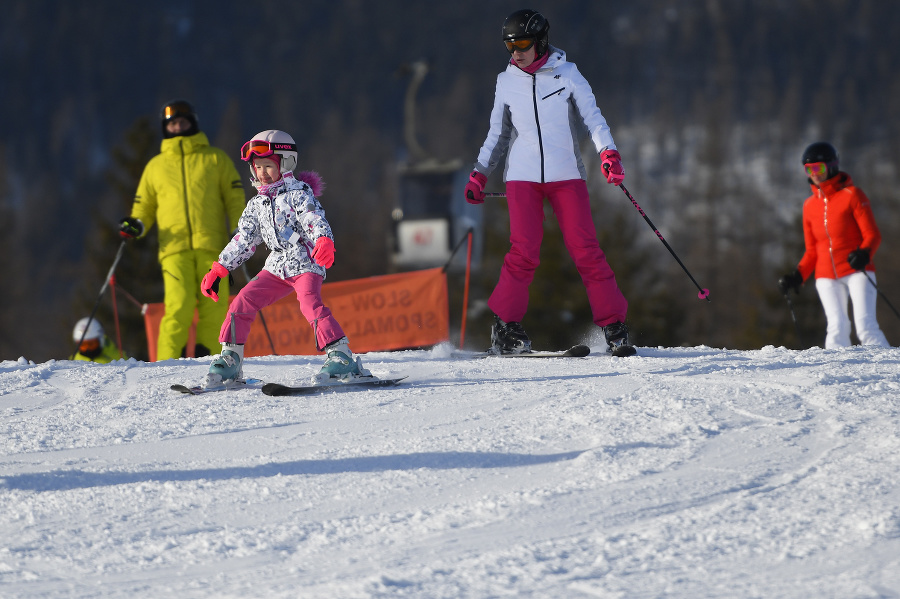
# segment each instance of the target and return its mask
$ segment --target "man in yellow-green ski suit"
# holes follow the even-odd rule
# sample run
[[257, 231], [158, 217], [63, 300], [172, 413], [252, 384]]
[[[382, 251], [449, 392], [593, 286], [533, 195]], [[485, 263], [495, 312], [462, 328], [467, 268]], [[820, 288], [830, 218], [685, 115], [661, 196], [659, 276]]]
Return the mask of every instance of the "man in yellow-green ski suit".
[[[160, 112], [163, 137], [160, 154], [150, 160], [141, 177], [130, 216], [120, 221], [120, 235], [124, 238], [143, 237], [155, 222], [159, 230], [159, 256], [165, 288], [165, 313], [160, 324], [157, 352], [157, 361], [184, 356], [195, 307], [199, 314], [196, 336], [195, 356], [210, 355], [210, 348], [218, 348], [219, 328], [227, 313], [228, 302], [213, 302], [201, 296], [200, 283], [235, 228], [246, 204], [242, 182], [233, 162], [223, 150], [210, 146], [207, 136], [199, 130], [197, 115], [190, 103], [182, 99], [165, 104]], [[223, 281], [219, 293], [229, 296], [227, 281]]]

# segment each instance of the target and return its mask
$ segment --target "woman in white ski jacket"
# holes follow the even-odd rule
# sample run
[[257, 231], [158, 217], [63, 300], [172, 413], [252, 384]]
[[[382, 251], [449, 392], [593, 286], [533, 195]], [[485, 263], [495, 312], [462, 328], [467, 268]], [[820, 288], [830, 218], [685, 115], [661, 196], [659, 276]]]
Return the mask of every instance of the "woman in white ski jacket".
[[539, 12], [521, 9], [508, 17], [502, 27], [503, 39], [512, 58], [505, 71], [498, 75], [490, 129], [465, 190], [466, 200], [473, 204], [483, 203], [486, 179], [507, 155], [504, 177], [510, 215], [511, 249], [505, 258], [498, 283], [487, 303], [496, 316], [492, 330], [492, 350], [499, 353], [519, 353], [531, 351], [531, 343], [521, 324], [527, 310], [529, 287], [538, 264], [543, 232], [543, 199], [547, 197], [559, 222], [565, 243], [585, 286], [594, 322], [604, 330], [610, 351], [617, 355], [633, 355], [626, 324], [627, 302], [618, 287], [613, 272], [599, 246], [592, 218], [586, 183], [586, 171], [580, 155], [578, 135], [586, 126], [610, 184], [620, 184], [625, 176], [609, 127], [597, 106], [591, 87], [572, 62], [567, 62], [565, 52], [548, 44], [549, 23]]

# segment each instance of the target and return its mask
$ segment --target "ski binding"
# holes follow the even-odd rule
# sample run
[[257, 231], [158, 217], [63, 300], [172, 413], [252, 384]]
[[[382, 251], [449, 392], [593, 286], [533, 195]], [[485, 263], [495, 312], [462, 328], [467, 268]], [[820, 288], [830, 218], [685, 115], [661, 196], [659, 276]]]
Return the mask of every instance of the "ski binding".
[[262, 379], [252, 378], [240, 379], [218, 387], [205, 387], [201, 385], [188, 386], [180, 384], [175, 384], [171, 385], [170, 389], [176, 391], [187, 394], [197, 395], [211, 392], [215, 392], [247, 388], [258, 388], [265, 383]]

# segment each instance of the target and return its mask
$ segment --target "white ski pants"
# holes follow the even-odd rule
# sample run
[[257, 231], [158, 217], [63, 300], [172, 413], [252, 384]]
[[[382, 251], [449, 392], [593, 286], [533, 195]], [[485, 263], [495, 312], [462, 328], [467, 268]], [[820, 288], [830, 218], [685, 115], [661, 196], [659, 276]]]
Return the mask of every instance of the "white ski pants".
[[874, 272], [856, 272], [838, 279], [818, 278], [815, 283], [826, 316], [827, 324], [825, 348], [830, 349], [850, 346], [851, 323], [848, 314], [848, 298], [852, 303], [853, 317], [857, 335], [862, 345], [873, 345], [883, 347], [890, 347], [876, 320], [876, 309], [877, 291], [875, 287], [868, 279], [866, 273], [875, 282]]

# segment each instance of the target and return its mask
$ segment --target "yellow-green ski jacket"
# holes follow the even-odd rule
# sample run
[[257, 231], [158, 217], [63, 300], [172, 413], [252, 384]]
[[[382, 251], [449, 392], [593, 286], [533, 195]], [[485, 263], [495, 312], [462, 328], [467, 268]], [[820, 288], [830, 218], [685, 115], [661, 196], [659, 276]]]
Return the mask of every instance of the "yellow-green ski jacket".
[[159, 259], [184, 251], [202, 249], [217, 252], [228, 242], [232, 230], [236, 227], [246, 202], [242, 183], [232, 160], [223, 150], [210, 146], [205, 133], [200, 132], [190, 136], [180, 136], [162, 140], [160, 154], [151, 159], [144, 171], [137, 190], [131, 216], [141, 219], [145, 226], [144, 235], [156, 223], [159, 229]]

